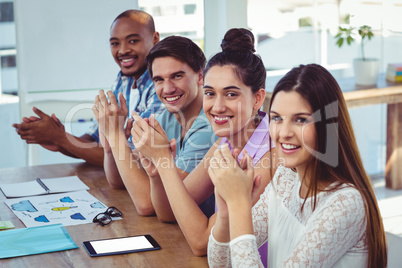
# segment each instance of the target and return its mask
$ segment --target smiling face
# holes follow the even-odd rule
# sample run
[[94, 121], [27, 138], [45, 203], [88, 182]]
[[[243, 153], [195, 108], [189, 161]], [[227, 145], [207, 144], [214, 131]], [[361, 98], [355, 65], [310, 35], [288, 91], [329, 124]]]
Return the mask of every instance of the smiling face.
[[174, 113], [182, 112], [185, 116], [188, 114], [192, 115], [192, 111], [198, 110], [198, 114], [202, 104], [202, 91], [199, 89], [203, 82], [201, 70], [197, 73], [185, 63], [173, 57], [162, 57], [158, 58], [155, 58], [152, 65], [153, 80], [155, 85], [155, 90], [157, 95], [169, 112]]
[[150, 50], [159, 40], [159, 36], [157, 32], [151, 33], [144, 20], [139, 17], [123, 17], [114, 22], [111, 29], [110, 36], [110, 42], [111, 52], [115, 61], [119, 66], [123, 74], [127, 76], [133, 76], [136, 80], [143, 74], [146, 69], [145, 59]]
[[264, 100], [260, 101], [261, 93], [253, 94], [251, 88], [245, 85], [235, 74], [231, 66], [216, 66], [209, 69], [204, 78], [204, 96], [203, 105], [204, 111], [212, 127], [214, 132], [217, 136], [235, 140], [240, 133], [240, 141], [245, 139], [252, 134], [240, 131], [250, 128], [255, 128], [252, 123], [254, 116]]
[[312, 109], [308, 102], [298, 93], [294, 91], [287, 92], [281, 91], [276, 94], [271, 107], [270, 116], [270, 129], [269, 129], [271, 137], [276, 146], [279, 156], [284, 159], [283, 164], [289, 168], [296, 168], [298, 173], [305, 171], [307, 165], [312, 159], [311, 151], [316, 148], [317, 139], [316, 128], [314, 124], [313, 113]]

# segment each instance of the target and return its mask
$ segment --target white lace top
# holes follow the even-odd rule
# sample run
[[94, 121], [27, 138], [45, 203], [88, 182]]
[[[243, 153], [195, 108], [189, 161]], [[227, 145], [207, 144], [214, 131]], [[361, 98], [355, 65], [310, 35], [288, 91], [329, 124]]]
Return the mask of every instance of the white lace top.
[[320, 192], [317, 196], [317, 208], [312, 212], [312, 198], [307, 199], [302, 212], [300, 208], [304, 200], [298, 195], [301, 185], [298, 175], [290, 169], [279, 166], [272, 181], [267, 187], [252, 210], [254, 231], [255, 235], [243, 235], [233, 240], [229, 243], [218, 243], [211, 233], [208, 245], [208, 259], [210, 267], [263, 267], [258, 252], [258, 247], [268, 240], [268, 267], [367, 267], [367, 258], [368, 254], [365, 233], [366, 227], [364, 203], [360, 193], [354, 188], [344, 185], [334, 192]]

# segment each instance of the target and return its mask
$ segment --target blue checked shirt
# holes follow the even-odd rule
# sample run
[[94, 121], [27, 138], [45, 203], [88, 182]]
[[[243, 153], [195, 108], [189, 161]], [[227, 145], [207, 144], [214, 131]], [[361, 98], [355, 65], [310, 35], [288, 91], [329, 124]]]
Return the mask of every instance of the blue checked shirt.
[[[132, 77], [124, 76], [120, 71], [116, 80], [113, 85], [111, 89], [120, 105], [118, 95], [122, 92], [127, 102], [127, 107], [129, 112], [127, 118], [131, 118], [131, 111], [134, 110], [143, 118], [149, 118], [152, 113], [156, 118], [165, 108], [157, 96], [155, 91], [154, 84], [147, 69], [142, 76], [137, 80], [137, 88], [132, 90], [132, 88], [136, 80]], [[87, 133], [96, 141], [99, 142], [99, 134], [98, 125], [96, 121]], [[131, 147], [133, 147], [131, 141], [131, 136], [129, 142]]]

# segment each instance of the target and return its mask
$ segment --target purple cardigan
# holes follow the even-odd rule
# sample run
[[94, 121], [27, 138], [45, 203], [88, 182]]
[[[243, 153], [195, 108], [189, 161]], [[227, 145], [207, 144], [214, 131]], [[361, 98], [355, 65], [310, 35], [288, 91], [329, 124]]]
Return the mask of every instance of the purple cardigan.
[[[275, 147], [273, 143], [270, 148], [269, 135], [269, 120], [268, 116], [265, 112], [259, 111], [259, 116], [262, 117], [262, 120], [255, 130], [247, 143], [244, 148], [247, 152], [253, 159], [253, 165], [255, 165], [261, 158], [263, 156], [271, 149]], [[266, 241], [259, 249], [260, 256], [264, 267], [267, 267], [268, 245]], [[228, 140], [224, 137], [221, 141], [220, 145], [225, 144], [223, 143], [228, 143], [231, 151], [233, 151], [232, 147]], [[238, 158], [239, 162], [243, 157], [243, 149]]]

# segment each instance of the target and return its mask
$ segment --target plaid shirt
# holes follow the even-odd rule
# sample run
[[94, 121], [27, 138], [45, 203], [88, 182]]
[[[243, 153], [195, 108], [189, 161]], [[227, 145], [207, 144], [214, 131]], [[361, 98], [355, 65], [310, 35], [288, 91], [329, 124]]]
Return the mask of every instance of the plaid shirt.
[[[124, 76], [120, 71], [116, 80], [113, 85], [111, 90], [112, 90], [114, 94], [120, 105], [118, 96], [121, 91], [127, 102], [127, 107], [129, 112], [127, 118], [131, 118], [131, 111], [134, 110], [143, 118], [149, 118], [152, 113], [156, 117], [166, 108], [162, 104], [155, 92], [154, 84], [147, 69], [142, 76], [137, 80], [137, 88], [135, 89], [132, 88], [136, 80], [132, 77]], [[99, 134], [98, 125], [96, 121], [87, 133], [96, 141], [99, 142]], [[129, 140], [131, 141], [131, 136]]]

